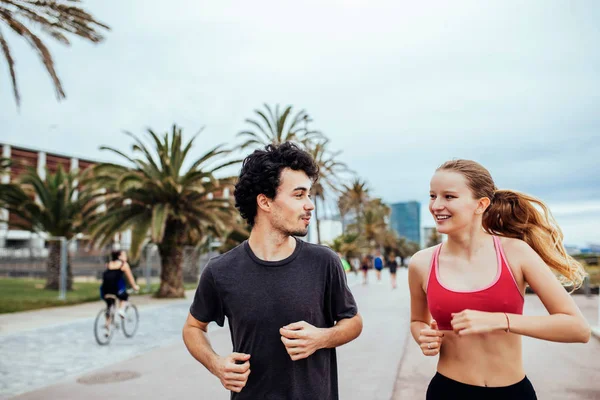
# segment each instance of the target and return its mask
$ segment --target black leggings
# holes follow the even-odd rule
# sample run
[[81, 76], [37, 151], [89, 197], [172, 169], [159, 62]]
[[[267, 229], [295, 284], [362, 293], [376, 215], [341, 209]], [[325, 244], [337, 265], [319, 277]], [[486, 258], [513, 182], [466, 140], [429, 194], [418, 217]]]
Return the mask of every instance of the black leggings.
[[474, 399], [497, 400], [537, 400], [535, 391], [531, 383], [527, 377], [517, 383], [508, 386], [498, 387], [486, 387], [471, 385], [459, 382], [442, 375], [438, 371], [431, 381], [428, 388], [426, 398], [428, 400], [467, 400]]

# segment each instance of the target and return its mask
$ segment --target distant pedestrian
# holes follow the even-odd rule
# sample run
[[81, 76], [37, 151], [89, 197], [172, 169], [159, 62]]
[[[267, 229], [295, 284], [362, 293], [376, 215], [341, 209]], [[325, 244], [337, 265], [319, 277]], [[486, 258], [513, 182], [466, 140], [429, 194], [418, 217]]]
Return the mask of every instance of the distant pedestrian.
[[[439, 232], [447, 235], [447, 242], [421, 251], [412, 257], [409, 264], [409, 284], [411, 296], [411, 333], [425, 356], [439, 355], [436, 374], [430, 382], [426, 395], [427, 400], [448, 399], [500, 399], [523, 400], [536, 399], [535, 390], [525, 374], [522, 357], [522, 336], [557, 342], [587, 342], [590, 337], [590, 328], [573, 300], [555, 277], [555, 273], [577, 288], [585, 275], [582, 266], [567, 254], [562, 243], [563, 236], [544, 203], [525, 194], [510, 190], [497, 190], [489, 172], [477, 162], [465, 160], [454, 160], [445, 163], [437, 169], [431, 180], [429, 210], [433, 216]], [[549, 314], [544, 316], [523, 316], [525, 286], [530, 286], [542, 301]]]
[[375, 256], [373, 260], [373, 265], [375, 269], [376, 273], [377, 282], [381, 284], [381, 276], [384, 265], [383, 258], [381, 254], [381, 251], [377, 250]]
[[396, 276], [398, 264], [396, 260], [396, 257], [392, 254], [388, 256], [387, 265], [389, 269], [390, 273], [390, 277], [392, 289], [395, 289], [397, 286], [397, 278]]
[[361, 261], [361, 268], [360, 266], [363, 276], [363, 285], [366, 285], [368, 282], [368, 271], [370, 267], [371, 261], [368, 255], [364, 255]]

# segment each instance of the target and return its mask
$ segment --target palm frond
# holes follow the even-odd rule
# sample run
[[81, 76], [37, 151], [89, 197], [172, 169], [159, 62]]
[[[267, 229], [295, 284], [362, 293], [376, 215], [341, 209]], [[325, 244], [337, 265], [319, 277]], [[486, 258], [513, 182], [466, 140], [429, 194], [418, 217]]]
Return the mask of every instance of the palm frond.
[[[236, 135], [242, 137], [246, 140], [237, 146], [240, 150], [250, 147], [263, 147], [270, 144], [277, 145], [287, 141], [293, 141], [308, 145], [312, 141], [324, 138], [320, 132], [308, 129], [307, 124], [312, 121], [304, 109], [293, 115], [293, 107], [290, 105], [286, 106], [281, 113], [279, 103], [274, 108], [264, 103], [264, 108], [266, 111], [255, 109], [254, 113], [258, 116], [257, 120], [249, 118], [244, 121], [250, 126]], [[299, 126], [303, 121], [305, 126]]]
[[[71, 0], [40, 1], [34, 0], [0, 0], [0, 21], [17, 35], [25, 39], [39, 56], [52, 81], [56, 96], [59, 100], [66, 97], [62, 84], [56, 72], [53, 58], [49, 50], [37, 33], [30, 28], [39, 28], [39, 32], [48, 35], [66, 46], [71, 43], [66, 35], [73, 35], [97, 44], [105, 38], [99, 33], [100, 29], [110, 30], [108, 26], [98, 21], [90, 14], [81, 8], [73, 4], [79, 2]], [[0, 31], [0, 48], [8, 64], [13, 88], [13, 93], [16, 103], [20, 106], [20, 95], [16, 79], [15, 64], [8, 44]]]
[[[135, 158], [116, 149], [106, 148], [118, 154], [131, 165], [127, 168], [118, 168], [110, 164], [101, 164], [95, 167], [89, 175], [89, 180], [99, 179], [106, 190], [103, 194], [97, 184], [90, 187], [90, 196], [96, 199], [98, 206], [95, 210], [97, 215], [92, 235], [98, 243], [103, 243], [112, 235], [123, 230], [126, 223], [135, 231], [135, 246], [141, 246], [147, 236], [155, 243], [159, 245], [173, 240], [173, 226], [178, 226], [177, 241], [196, 237], [200, 241], [205, 240], [205, 234], [219, 232], [235, 210], [231, 201], [226, 201], [216, 196], [217, 190], [222, 190], [221, 181], [214, 176], [214, 171], [239, 162], [239, 160], [222, 160], [231, 151], [220, 145], [211, 148], [191, 163], [191, 167], [182, 170], [184, 164], [191, 151], [193, 140], [184, 141], [182, 129], [175, 125], [166, 133], [159, 135], [150, 129], [146, 130], [154, 146], [147, 146], [133, 134], [127, 133], [133, 137], [139, 158]], [[223, 183], [230, 184], [228, 179], [224, 179]], [[124, 202], [128, 202], [129, 206], [123, 207]], [[212, 193], [214, 200], [208, 200]], [[104, 207], [98, 202], [102, 199]]]
[[0, 49], [6, 60], [8, 66], [12, 84], [13, 88], [13, 94], [18, 107], [20, 104], [20, 94], [18, 89], [17, 78], [16, 80], [15, 62], [10, 49], [0, 29]]

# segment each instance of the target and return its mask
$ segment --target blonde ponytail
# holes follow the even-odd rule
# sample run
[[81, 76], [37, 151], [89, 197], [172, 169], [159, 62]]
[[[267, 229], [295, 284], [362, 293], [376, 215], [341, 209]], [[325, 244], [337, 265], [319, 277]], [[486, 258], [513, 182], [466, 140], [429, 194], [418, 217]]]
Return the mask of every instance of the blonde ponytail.
[[547, 206], [540, 200], [520, 192], [509, 190], [496, 190], [491, 204], [483, 215], [483, 227], [490, 234], [520, 239], [526, 242], [537, 252], [547, 265], [560, 275], [559, 278], [564, 286], [571, 286], [575, 289], [580, 287], [586, 274], [582, 265], [574, 259], [568, 255], [563, 245], [563, 234]]

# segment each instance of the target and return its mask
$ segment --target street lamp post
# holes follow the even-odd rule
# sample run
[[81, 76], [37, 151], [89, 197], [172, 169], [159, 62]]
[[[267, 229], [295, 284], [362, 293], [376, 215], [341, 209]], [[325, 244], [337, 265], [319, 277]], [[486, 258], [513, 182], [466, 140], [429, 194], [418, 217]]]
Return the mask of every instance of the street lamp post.
[[59, 241], [61, 246], [60, 251], [60, 259], [59, 282], [59, 293], [58, 300], [66, 300], [67, 286], [67, 276], [68, 246], [71, 241], [85, 237], [81, 234], [78, 234], [68, 241], [66, 237], [62, 236], [55, 237], [53, 236], [48, 237], [47, 240], [52, 240]]
[[60, 237], [61, 251], [60, 273], [59, 286], [59, 300], [66, 300], [67, 282], [67, 246], [68, 240], [64, 237]]

